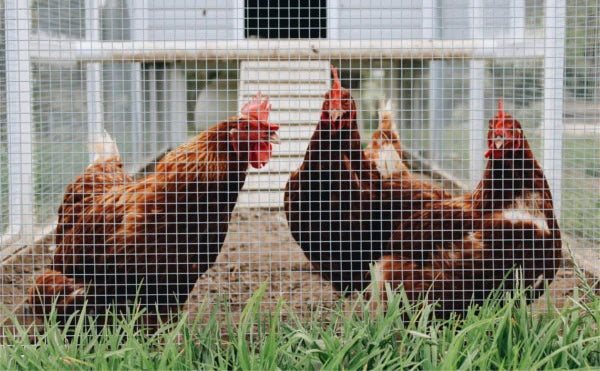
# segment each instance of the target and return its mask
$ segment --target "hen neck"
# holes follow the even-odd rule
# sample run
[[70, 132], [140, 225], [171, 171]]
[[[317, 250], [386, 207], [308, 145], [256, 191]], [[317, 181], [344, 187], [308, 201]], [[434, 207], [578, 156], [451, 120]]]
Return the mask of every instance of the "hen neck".
[[519, 150], [513, 152], [514, 156], [496, 159], [492, 157], [488, 161], [483, 177], [473, 194], [473, 198], [476, 204], [473, 208], [495, 209], [503, 207], [503, 205], [526, 192], [533, 191], [541, 191], [545, 192], [549, 189], [542, 170], [535, 158], [525, 138], [523, 149]]
[[211, 186], [221, 187], [223, 183], [243, 183], [248, 165], [248, 154], [244, 152], [236, 153], [229, 138], [229, 127], [222, 124], [202, 133], [189, 142], [178, 147], [157, 164], [156, 171], [153, 175], [153, 183], [155, 191], [173, 193], [175, 198], [185, 197], [189, 198], [190, 193], [202, 192], [202, 188]]

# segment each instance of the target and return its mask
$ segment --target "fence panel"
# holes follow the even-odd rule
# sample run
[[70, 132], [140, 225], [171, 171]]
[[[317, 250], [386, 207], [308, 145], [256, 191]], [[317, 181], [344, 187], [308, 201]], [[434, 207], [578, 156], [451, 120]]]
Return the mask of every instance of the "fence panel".
[[[388, 259], [409, 259], [417, 274], [438, 269], [437, 263], [453, 267], [441, 273], [454, 289], [441, 294], [450, 310], [463, 311], [461, 295], [481, 297], [514, 265], [523, 267], [526, 276], [545, 277], [556, 297], [564, 294], [558, 288], [575, 284], [566, 246], [572, 247], [576, 262], [598, 278], [600, 274], [600, 95], [597, 0], [471, 0], [450, 4], [442, 1], [246, 1], [4, 0], [0, 68], [0, 224], [2, 261], [0, 301], [31, 322], [27, 291], [45, 269], [53, 268], [92, 292], [99, 313], [107, 301], [131, 301], [134, 286], [144, 281], [144, 305], [162, 304], [161, 310], [183, 309], [195, 314], [201, 301], [225, 296], [229, 311], [239, 313], [256, 288], [269, 280], [262, 309], [272, 308], [282, 297], [298, 315], [311, 315], [319, 305], [332, 306], [349, 289], [343, 300], [352, 301], [370, 282], [368, 264], [380, 270]], [[255, 128], [268, 107], [246, 106], [259, 91], [270, 98], [270, 122], [279, 125], [280, 142], [271, 149], [243, 124], [228, 126], [216, 142], [194, 142], [200, 133], [233, 116]], [[518, 120], [540, 167], [531, 186], [529, 169], [486, 171], [486, 166], [516, 166], [517, 160], [499, 164], [505, 153], [527, 153], [525, 141], [499, 123], [487, 137], [501, 98], [504, 111]], [[393, 173], [390, 190], [384, 167], [399, 166], [399, 155], [374, 134], [385, 117], [394, 123], [404, 151], [402, 161], [413, 177]], [[335, 122], [340, 106], [323, 111], [323, 104], [338, 105], [324, 97], [337, 83], [331, 65], [355, 103], [355, 111]], [[425, 203], [418, 195], [402, 193], [402, 186], [420, 186], [416, 179], [440, 188]], [[94, 187], [65, 195], [68, 186], [85, 171]], [[299, 193], [284, 192], [291, 176], [304, 163], [311, 170], [298, 177]], [[104, 167], [116, 147], [125, 173]], [[468, 193], [480, 184], [487, 187], [482, 203], [472, 202]], [[378, 146], [388, 148], [371, 161], [362, 156]], [[456, 207], [453, 220], [431, 211]], [[484, 252], [468, 266], [466, 255], [479, 248]], [[454, 200], [452, 205], [436, 200], [442, 189]], [[544, 190], [543, 173], [551, 190], [553, 209]], [[216, 164], [216, 154], [239, 157]], [[432, 214], [427, 222], [414, 215], [421, 211]], [[409, 268], [397, 268], [403, 278]], [[400, 204], [404, 196], [415, 202]], [[298, 205], [285, 199], [300, 198]], [[551, 267], [540, 273], [540, 264]]]

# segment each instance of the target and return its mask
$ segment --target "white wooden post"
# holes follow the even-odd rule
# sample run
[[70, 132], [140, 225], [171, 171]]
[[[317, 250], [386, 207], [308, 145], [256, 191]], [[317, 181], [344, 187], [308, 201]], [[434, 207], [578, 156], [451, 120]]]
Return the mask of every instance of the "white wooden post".
[[234, 39], [239, 40], [244, 40], [245, 28], [244, 24], [245, 14], [245, 0], [235, 0], [235, 6], [236, 6], [233, 19], [232, 18], [234, 30]]
[[[441, 134], [445, 125], [445, 116], [443, 111], [444, 105], [443, 88], [444, 62], [431, 60], [429, 64], [429, 137], [427, 155], [432, 161], [439, 161], [443, 155]], [[422, 36], [424, 40], [432, 40], [442, 38], [440, 23], [439, 5], [436, 0], [425, 0], [423, 3], [423, 11], [422, 15], [423, 19], [423, 25]]]
[[31, 90], [30, 82], [31, 78], [29, 53], [30, 25], [30, 9], [28, 0], [5, 0], [5, 30], [6, 44], [5, 49], [6, 69], [7, 109], [7, 123], [9, 191], [9, 228], [2, 242], [12, 242], [19, 238], [24, 243], [29, 243], [33, 238], [34, 206], [33, 161], [33, 152]]
[[542, 165], [553, 195], [555, 212], [559, 218], [561, 207], [562, 146], [563, 121], [563, 89], [564, 73], [566, 0], [546, 0], [545, 4], [544, 73], [544, 117], [542, 126], [543, 148], [543, 160]]
[[[469, 90], [470, 112], [470, 171], [471, 185], [474, 186], [480, 179], [483, 173], [484, 153], [484, 137], [487, 127], [484, 115], [484, 90], [485, 68], [486, 62], [483, 60], [472, 60], [470, 63], [470, 85]], [[472, 0], [471, 4], [470, 15], [472, 36], [473, 40], [483, 39], [484, 35], [483, 30], [483, 4], [482, 0]]]
[[[153, 157], [166, 147], [174, 148], [187, 140], [187, 83], [185, 69], [178, 65], [176, 61], [165, 61], [160, 58], [151, 58], [146, 65], [135, 63], [132, 69], [132, 91], [134, 102], [133, 110], [134, 124], [134, 142], [133, 167], [137, 169], [148, 161], [148, 156]], [[158, 6], [149, 0], [127, 1], [131, 16], [131, 37], [133, 41], [146, 42], [153, 42], [156, 37], [151, 28], [155, 16], [151, 11]], [[228, 5], [237, 6], [236, 13], [241, 16], [241, 20], [233, 21], [232, 25], [235, 37], [243, 37], [244, 25], [243, 19], [244, 13], [243, 0], [227, 0]], [[170, 38], [174, 36], [167, 35], [164, 39], [173, 42]], [[157, 44], [148, 47], [151, 51]], [[166, 43], [168, 41], [160, 41], [158, 45]], [[157, 64], [153, 62], [168, 62]]]
[[158, 150], [158, 114], [157, 110], [159, 109], [158, 94], [158, 75], [156, 65], [151, 64], [142, 69], [146, 72], [142, 74], [147, 83], [143, 85], [144, 91], [148, 94], [147, 99], [144, 103], [145, 121], [144, 131], [140, 133], [144, 141], [144, 153], [155, 154]]
[[479, 60], [474, 60], [470, 62], [470, 86], [469, 90], [470, 112], [470, 145], [469, 149], [470, 157], [470, 173], [471, 185], [474, 186], [479, 182], [483, 174], [485, 135], [488, 127], [486, 118], [484, 116], [484, 93], [485, 61]]
[[[143, 67], [141, 63], [132, 63], [131, 86], [132, 102], [133, 100], [132, 111], [132, 138], [133, 144], [132, 148], [133, 152], [131, 157], [132, 165], [127, 169], [138, 169], [145, 164], [146, 160], [144, 153], [144, 127], [145, 119], [144, 112], [143, 75]], [[145, 23], [148, 19], [147, 4], [147, 0], [127, 0], [127, 4], [130, 16], [130, 38], [135, 41], [144, 41], [145, 35]]]
[[432, 161], [440, 161], [443, 155], [443, 142], [442, 135], [445, 124], [447, 120], [444, 114], [444, 96], [443, 92], [444, 74], [444, 62], [440, 61], [430, 61], [430, 69], [429, 88], [430, 93], [429, 100], [429, 142], [427, 154]]
[[[88, 139], [89, 143], [93, 143], [99, 139], [96, 138], [102, 138], [104, 117], [103, 102], [102, 65], [99, 63], [89, 63], [86, 67], [87, 108]], [[85, 7], [86, 41], [101, 41], [100, 8], [101, 2], [98, 0], [86, 0]], [[90, 163], [92, 162], [95, 154], [90, 151]]]
[[132, 161], [131, 168], [128, 167], [128, 170], [133, 169], [138, 170], [144, 163], [143, 159], [144, 147], [143, 134], [144, 118], [143, 82], [142, 75], [143, 72], [141, 63], [133, 63], [132, 66], [131, 83], [132, 105], [131, 110], [132, 116], [132, 139], [133, 143], [132, 150]]
[[165, 87], [167, 90], [165, 93], [165, 101], [167, 113], [167, 129], [169, 145], [174, 148], [187, 141], [187, 80], [185, 70], [178, 62], [173, 65], [168, 67], [165, 72]]
[[337, 40], [341, 38], [339, 31], [339, 0], [328, 0], [327, 3], [327, 39], [333, 40]]

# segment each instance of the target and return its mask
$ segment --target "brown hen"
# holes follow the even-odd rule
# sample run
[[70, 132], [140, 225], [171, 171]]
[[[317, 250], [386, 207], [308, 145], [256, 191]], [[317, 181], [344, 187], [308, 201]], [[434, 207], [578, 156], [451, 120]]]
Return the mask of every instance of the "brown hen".
[[209, 129], [166, 155], [157, 165], [154, 173], [135, 182], [123, 173], [119, 156], [104, 157], [92, 165], [69, 186], [59, 210], [55, 252], [51, 270], [45, 272], [30, 290], [30, 303], [34, 314], [41, 316], [49, 313], [52, 302], [57, 301], [58, 318], [63, 324], [71, 313], [81, 310], [86, 300], [90, 311], [101, 316], [112, 303], [118, 310], [132, 302], [138, 293], [139, 304], [149, 312], [145, 319], [151, 327], [160, 319], [164, 320], [184, 302], [199, 276], [213, 264], [221, 248], [226, 234], [231, 213], [245, 179], [248, 164], [260, 169], [271, 158], [272, 140], [277, 138], [278, 126], [268, 122], [270, 107], [267, 98], [262, 102], [260, 92], [255, 99], [244, 105], [239, 116], [231, 118]]
[[[398, 172], [391, 177], [382, 176], [375, 162], [366, 156], [361, 146], [360, 133], [356, 119], [356, 105], [348, 90], [343, 88], [333, 67], [333, 88], [326, 93], [322, 108], [321, 118], [312, 136], [302, 164], [291, 176], [285, 188], [284, 205], [291, 233], [316, 271], [341, 291], [363, 290], [369, 283], [369, 265], [381, 256], [394, 229], [394, 225], [411, 215], [413, 209], [420, 209], [425, 202], [450, 196], [431, 185], [414, 179], [407, 170]], [[394, 148], [400, 144], [396, 137], [389, 135], [388, 139]]]
[[470, 304], [481, 304], [495, 288], [510, 290], [515, 287], [519, 271], [524, 286], [531, 289], [527, 294], [530, 301], [536, 298], [543, 292], [544, 283], [551, 283], [561, 262], [561, 235], [554, 213], [551, 193], [542, 169], [533, 155], [520, 123], [504, 111], [500, 100], [498, 115], [489, 123], [487, 163], [483, 178], [473, 192], [456, 199], [429, 203], [396, 230], [390, 242], [391, 253], [384, 256], [375, 265], [375, 282], [385, 301], [385, 283], [396, 289], [401, 284], [412, 302], [417, 302], [419, 298], [440, 301], [437, 312], [438, 316], [447, 317], [452, 313], [465, 314]]

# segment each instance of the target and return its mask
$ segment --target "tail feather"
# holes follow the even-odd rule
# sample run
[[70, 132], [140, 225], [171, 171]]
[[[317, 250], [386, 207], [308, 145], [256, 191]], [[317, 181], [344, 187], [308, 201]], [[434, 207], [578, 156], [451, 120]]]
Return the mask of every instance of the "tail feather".
[[35, 316], [44, 317], [49, 315], [55, 302], [56, 313], [58, 321], [64, 324], [72, 314], [83, 309], [86, 298], [87, 287], [84, 283], [75, 281], [75, 279], [68, 277], [57, 271], [51, 270], [47, 270], [44, 274], [36, 279], [35, 285], [29, 289], [30, 298], [29, 303], [31, 311]]
[[94, 157], [93, 162], [96, 163], [100, 162], [104, 162], [110, 159], [116, 159], [120, 161], [120, 154], [116, 143], [107, 131], [103, 129], [102, 133], [95, 133], [90, 141], [89, 146], [89, 150], [94, 153]]

